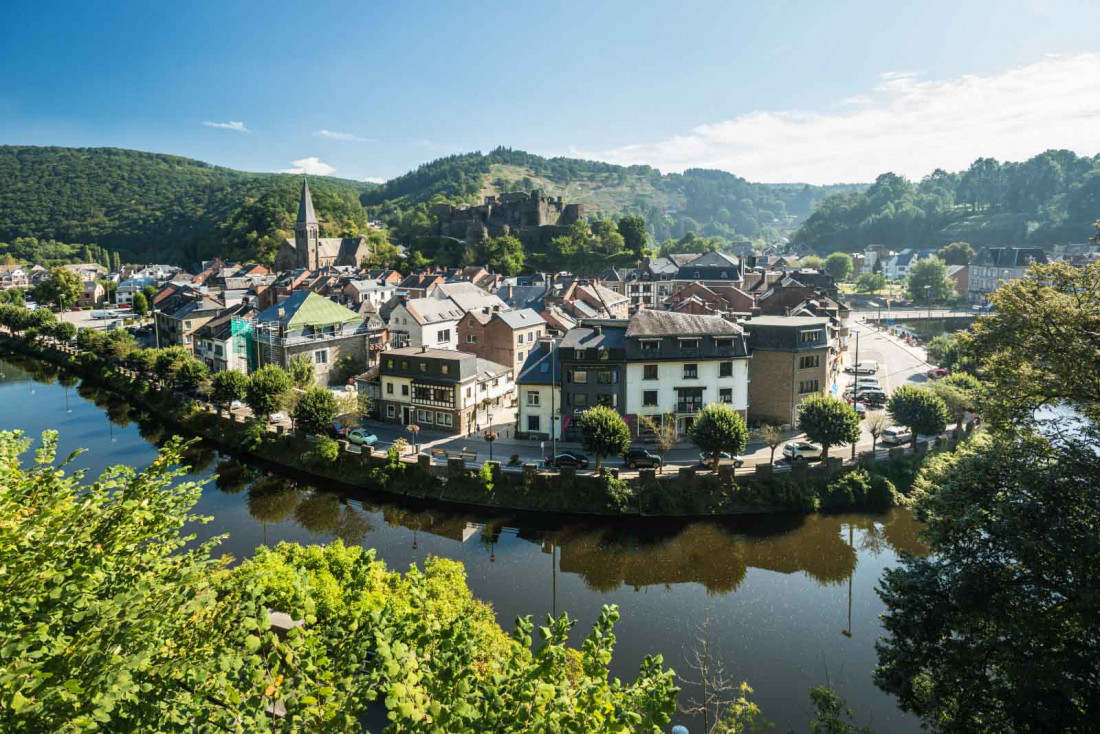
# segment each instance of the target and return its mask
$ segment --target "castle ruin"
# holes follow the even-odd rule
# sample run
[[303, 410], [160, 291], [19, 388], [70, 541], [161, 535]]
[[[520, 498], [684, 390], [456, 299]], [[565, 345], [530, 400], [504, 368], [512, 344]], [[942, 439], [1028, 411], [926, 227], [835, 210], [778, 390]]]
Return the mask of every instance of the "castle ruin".
[[432, 209], [437, 221], [437, 234], [465, 240], [469, 242], [478, 242], [485, 238], [511, 234], [528, 244], [542, 244], [557, 236], [567, 233], [572, 224], [585, 218], [583, 204], [565, 204], [560, 196], [555, 198], [546, 196], [538, 189], [529, 193], [523, 192], [504, 193], [496, 196], [486, 196], [483, 204], [463, 207], [441, 204]]

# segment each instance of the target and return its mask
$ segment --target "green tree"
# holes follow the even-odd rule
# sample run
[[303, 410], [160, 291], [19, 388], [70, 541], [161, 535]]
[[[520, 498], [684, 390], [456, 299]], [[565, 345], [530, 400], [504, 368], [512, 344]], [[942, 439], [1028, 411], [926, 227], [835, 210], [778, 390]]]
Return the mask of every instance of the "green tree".
[[523, 269], [525, 261], [525, 251], [522, 242], [511, 234], [499, 237], [487, 238], [480, 244], [480, 261], [493, 272], [508, 276], [518, 275]]
[[60, 321], [54, 325], [52, 332], [53, 336], [61, 342], [66, 343], [72, 340], [76, 333], [76, 326], [70, 322]]
[[584, 451], [595, 455], [595, 472], [599, 474], [603, 456], [621, 454], [629, 448], [631, 437], [630, 430], [622, 417], [613, 409], [603, 406], [597, 406], [584, 411], [579, 420]]
[[910, 298], [916, 302], [923, 303], [931, 301], [946, 301], [954, 298], [956, 294], [954, 281], [947, 276], [947, 267], [943, 260], [935, 256], [918, 260], [911, 265], [908, 278], [908, 290]]
[[724, 452], [734, 455], [740, 455], [744, 450], [748, 436], [748, 430], [741, 415], [725, 404], [709, 404], [699, 413], [688, 433], [690, 440], [701, 452], [712, 458], [715, 470], [719, 467], [720, 454]]
[[139, 317], [143, 317], [148, 313], [150, 308], [149, 301], [143, 292], [138, 292], [133, 294], [131, 305], [133, 313]]
[[1029, 423], [1040, 407], [1068, 402], [1094, 421], [1100, 421], [1100, 382], [1083, 377], [1097, 374], [1096, 354], [1100, 354], [1100, 334], [1095, 326], [1100, 322], [1100, 264], [1090, 264], [1081, 269], [1063, 261], [1046, 265], [1033, 265], [1024, 279], [1003, 284], [990, 298], [997, 309], [993, 315], [980, 318], [963, 338], [965, 352], [981, 362], [981, 374], [990, 388], [983, 404], [983, 414], [1005, 422]]
[[831, 446], [841, 444], [853, 444], [858, 441], [860, 433], [860, 420], [852, 406], [842, 399], [834, 396], [819, 393], [808, 396], [800, 403], [798, 409], [798, 427], [812, 441], [822, 445], [822, 460], [826, 459]]
[[929, 384], [927, 389], [942, 400], [949, 416], [956, 424], [957, 428], [961, 429], [963, 421], [967, 413], [975, 405], [975, 399], [973, 395], [956, 384], [941, 380]]
[[934, 456], [917, 478], [912, 496], [929, 552], [928, 556], [904, 556], [897, 567], [884, 572], [879, 592], [887, 609], [882, 618], [885, 634], [877, 645], [876, 685], [896, 696], [901, 707], [919, 716], [928, 729], [939, 732], [1087, 731], [1094, 728], [1100, 691], [1095, 673], [1100, 654], [1100, 599], [1095, 592], [1100, 584], [1100, 509], [1096, 489], [1100, 484], [1100, 461], [1094, 449], [1096, 436], [1066, 437], [1055, 443], [1041, 436], [1001, 431], [979, 435], [954, 452]]
[[152, 285], [145, 285], [141, 292], [145, 297], [149, 306], [152, 307], [159, 289]]
[[936, 254], [941, 259], [948, 265], [968, 265], [975, 255], [975, 250], [969, 243], [963, 242], [953, 242], [939, 249]]
[[294, 386], [299, 388], [304, 389], [314, 384], [315, 378], [315, 366], [313, 361], [309, 355], [303, 354], [298, 354], [291, 358], [287, 371]]
[[852, 712], [848, 704], [834, 689], [827, 685], [817, 685], [810, 688], [810, 698], [814, 713], [814, 717], [810, 723], [810, 734], [874, 734], [870, 727], [860, 727], [853, 721]]
[[825, 266], [825, 260], [817, 255], [811, 255], [801, 259], [801, 266], [805, 268], [816, 270], [822, 270]]
[[83, 283], [75, 271], [63, 266], [56, 266], [51, 268], [47, 277], [40, 282], [36, 288], [36, 296], [40, 303], [49, 302], [54, 302], [62, 312], [77, 302], [84, 292]]
[[312, 386], [305, 390], [298, 401], [293, 414], [296, 426], [307, 433], [314, 434], [324, 434], [336, 419], [338, 407], [336, 399], [331, 390], [318, 386]]
[[227, 409], [235, 401], [243, 401], [246, 396], [249, 383], [248, 376], [236, 370], [228, 369], [215, 373], [212, 384], [212, 396], [219, 409]]
[[173, 346], [157, 350], [153, 369], [153, 373], [161, 383], [166, 384], [174, 382], [179, 371], [185, 361], [192, 358], [190, 353], [181, 346]]
[[824, 265], [825, 271], [829, 273], [835, 280], [840, 281], [846, 280], [851, 274], [854, 268], [851, 256], [846, 253], [840, 252], [832, 252], [825, 260]]
[[942, 399], [928, 390], [908, 385], [902, 385], [894, 390], [888, 400], [886, 410], [895, 424], [904, 426], [910, 429], [913, 435], [912, 442], [915, 447], [918, 434], [936, 435], [944, 431], [949, 417], [948, 411]]
[[185, 391], [192, 392], [205, 385], [211, 373], [205, 363], [193, 357], [189, 357], [181, 362], [175, 376], [176, 386]]
[[862, 293], [876, 293], [886, 286], [886, 278], [880, 273], [869, 271], [864, 271], [856, 278], [856, 289]]
[[245, 400], [255, 415], [260, 417], [266, 418], [279, 409], [280, 403], [284, 397], [293, 387], [292, 380], [284, 370], [276, 365], [265, 365], [254, 372], [250, 378]]
[[647, 244], [648, 239], [646, 229], [646, 221], [641, 215], [627, 215], [620, 217], [617, 226], [618, 233], [622, 236], [625, 247], [638, 258]]

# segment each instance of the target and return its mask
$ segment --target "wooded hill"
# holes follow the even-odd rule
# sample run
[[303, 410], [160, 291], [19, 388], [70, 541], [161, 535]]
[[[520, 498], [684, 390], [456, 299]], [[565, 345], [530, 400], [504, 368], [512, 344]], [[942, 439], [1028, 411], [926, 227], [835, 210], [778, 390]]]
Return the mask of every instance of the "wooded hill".
[[1022, 163], [1000, 162], [988, 158], [978, 159], [965, 171], [952, 174], [939, 169], [916, 183], [891, 173], [881, 175], [867, 191], [834, 196], [825, 200], [793, 236], [793, 243], [811, 246], [822, 255], [837, 250], [852, 252], [874, 243], [899, 248], [938, 247], [951, 242], [964, 241], [974, 245], [1045, 245], [1086, 242], [1094, 232], [1093, 222], [1100, 219], [1100, 155], [1085, 158], [1067, 150], [1049, 150]]
[[[186, 264], [217, 255], [270, 261], [281, 238], [291, 231], [299, 193], [299, 177], [281, 174], [246, 173], [182, 157], [112, 148], [80, 148], [0, 146], [0, 244], [30, 237], [67, 243], [93, 243], [120, 252], [124, 261], [165, 261]], [[371, 184], [311, 176], [311, 189], [326, 235], [356, 235], [366, 226], [366, 216], [358, 198]]]

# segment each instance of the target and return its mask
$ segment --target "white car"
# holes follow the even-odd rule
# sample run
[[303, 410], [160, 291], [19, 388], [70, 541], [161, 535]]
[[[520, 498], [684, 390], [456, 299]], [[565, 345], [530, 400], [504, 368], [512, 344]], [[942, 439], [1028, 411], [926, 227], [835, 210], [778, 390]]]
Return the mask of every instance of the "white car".
[[283, 422], [288, 420], [288, 416], [284, 413], [280, 412], [276, 412], [271, 414], [268, 419], [270, 423], [275, 424]]
[[881, 386], [877, 378], [869, 377], [858, 377], [855, 382], [857, 388], [861, 390], [867, 388], [881, 389]]
[[886, 445], [900, 445], [908, 442], [913, 439], [913, 433], [907, 428], [898, 426], [894, 426], [886, 429], [879, 438], [879, 442]]
[[242, 409], [246, 406], [244, 402], [240, 400], [233, 400], [230, 404], [230, 410], [233, 411]]
[[786, 444], [783, 449], [783, 456], [787, 459], [793, 462], [805, 459], [815, 459], [820, 458], [822, 452], [821, 447], [808, 442], [800, 441]]
[[878, 369], [878, 363], [875, 361], [861, 361], [853, 366], [848, 366], [844, 368], [845, 373], [860, 375], [873, 375], [877, 373]]

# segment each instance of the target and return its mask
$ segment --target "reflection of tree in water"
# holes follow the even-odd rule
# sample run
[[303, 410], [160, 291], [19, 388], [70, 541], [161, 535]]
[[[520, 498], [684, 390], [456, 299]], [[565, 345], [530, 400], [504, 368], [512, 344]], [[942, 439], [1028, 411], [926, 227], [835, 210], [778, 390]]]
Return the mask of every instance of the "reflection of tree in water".
[[154, 417], [146, 413], [142, 413], [138, 419], [138, 426], [139, 434], [148, 442], [158, 446], [162, 445], [165, 439], [166, 433], [165, 425]]
[[66, 372], [62, 372], [59, 376], [57, 381], [60, 386], [67, 389], [75, 387], [80, 383], [80, 378], [75, 374]]
[[235, 494], [241, 491], [256, 479], [258, 472], [247, 465], [232, 458], [226, 458], [219, 462], [215, 471], [215, 484], [219, 490], [227, 494]]
[[313, 533], [334, 535], [348, 544], [358, 544], [373, 527], [365, 515], [350, 505], [342, 503], [339, 495], [329, 492], [312, 492], [302, 497], [294, 511], [295, 518], [301, 526]]
[[32, 380], [40, 384], [52, 384], [57, 380], [60, 370], [57, 366], [45, 361], [33, 361], [29, 363], [27, 372]]
[[284, 521], [293, 515], [299, 501], [299, 490], [292, 482], [272, 475], [263, 475], [249, 487], [246, 503], [251, 517], [262, 523], [275, 523]]
[[128, 426], [132, 420], [131, 413], [131, 406], [120, 398], [112, 395], [106, 401], [106, 412], [110, 421], [115, 425], [124, 428]]
[[218, 455], [215, 449], [201, 441], [197, 441], [189, 445], [182, 455], [181, 460], [182, 465], [189, 467], [188, 474], [193, 475], [197, 475], [202, 473], [208, 469]]

